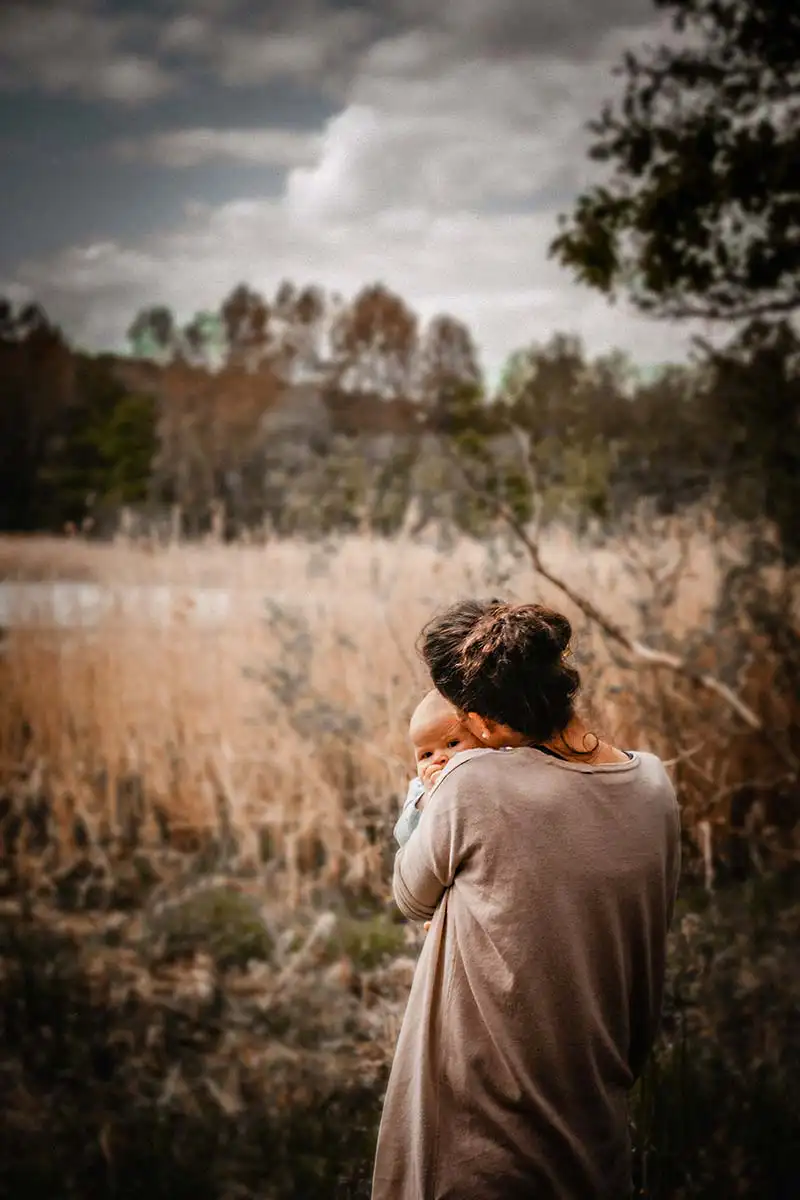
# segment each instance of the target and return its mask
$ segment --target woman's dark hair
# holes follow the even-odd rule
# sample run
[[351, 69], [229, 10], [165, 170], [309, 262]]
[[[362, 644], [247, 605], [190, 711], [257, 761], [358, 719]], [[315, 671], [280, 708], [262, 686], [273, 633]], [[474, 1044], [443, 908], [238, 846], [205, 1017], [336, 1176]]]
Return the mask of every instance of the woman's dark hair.
[[539, 604], [513, 605], [497, 599], [460, 601], [437, 615], [422, 630], [418, 646], [436, 688], [461, 712], [472, 712], [507, 726], [536, 743], [545, 743], [564, 731], [574, 715], [574, 701], [580, 687], [580, 673], [564, 659], [573, 632], [566, 616]]

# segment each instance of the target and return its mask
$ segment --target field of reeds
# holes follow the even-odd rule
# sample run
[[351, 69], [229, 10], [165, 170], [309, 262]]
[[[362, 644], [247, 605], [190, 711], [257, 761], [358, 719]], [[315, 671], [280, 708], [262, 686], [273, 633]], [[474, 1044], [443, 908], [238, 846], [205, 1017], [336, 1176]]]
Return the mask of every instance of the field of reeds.
[[[364, 1196], [380, 1098], [421, 935], [398, 919], [390, 904], [391, 831], [411, 768], [405, 726], [426, 681], [414, 648], [416, 633], [438, 605], [469, 594], [544, 600], [569, 614], [592, 727], [623, 746], [655, 750], [671, 765], [684, 816], [686, 882], [675, 934], [665, 1033], [633, 1107], [640, 1196], [790, 1196], [797, 1148], [798, 973], [791, 950], [800, 912], [793, 889], [797, 856], [797, 690], [790, 681], [797, 644], [796, 599], [775, 567], [750, 567], [746, 536], [705, 522], [663, 521], [600, 544], [555, 528], [542, 534], [540, 552], [550, 571], [642, 643], [687, 661], [684, 673], [630, 659], [554, 585], [541, 582], [522, 547], [500, 534], [494, 542], [349, 538], [323, 543], [276, 541], [260, 546], [94, 544], [80, 540], [0, 539], [0, 983], [5, 1041], [0, 1096], [9, 1120], [0, 1141], [0, 1195], [228, 1198]], [[696, 677], [710, 671], [759, 719], [758, 730]]]

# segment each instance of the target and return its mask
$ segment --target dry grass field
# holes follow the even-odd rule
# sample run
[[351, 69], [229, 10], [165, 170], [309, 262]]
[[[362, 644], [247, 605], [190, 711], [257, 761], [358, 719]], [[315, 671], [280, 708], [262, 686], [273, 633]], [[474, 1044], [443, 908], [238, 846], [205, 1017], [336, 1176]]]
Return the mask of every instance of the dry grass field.
[[[419, 628], [439, 605], [470, 593], [545, 600], [570, 614], [591, 724], [623, 745], [654, 749], [670, 763], [683, 809], [687, 869], [672, 937], [663, 1036], [631, 1103], [637, 1194], [660, 1200], [793, 1195], [797, 1137], [797, 906], [789, 871], [772, 876], [768, 867], [797, 855], [796, 828], [770, 841], [767, 810], [751, 803], [736, 839], [729, 834], [736, 798], [774, 796], [781, 768], [766, 738], [749, 731], [720, 699], [674, 672], [630, 663], [511, 545], [353, 538], [320, 544], [142, 546], [41, 539], [0, 539], [0, 881], [0, 1085], [6, 1128], [0, 1128], [0, 1200], [22, 1194], [124, 1200], [366, 1197], [384, 1085], [423, 932], [397, 919], [389, 895], [393, 824], [411, 767], [405, 724], [426, 680], [413, 646]], [[770, 728], [799, 722], [778, 651], [757, 637], [725, 580], [726, 563], [742, 544], [729, 532], [724, 546], [702, 524], [662, 523], [603, 546], [551, 529], [540, 544], [547, 569], [652, 647], [679, 652], [727, 680]], [[723, 887], [722, 872], [733, 845], [744, 846], [751, 869], [746, 882]]]
[[[416, 632], [436, 607], [460, 596], [498, 594], [561, 606], [576, 623], [575, 653], [584, 675], [584, 703], [597, 728], [624, 745], [653, 749], [676, 764], [687, 818], [724, 816], [726, 789], [737, 773], [726, 714], [664, 673], [629, 665], [611, 655], [601, 636], [552, 586], [540, 584], [523, 555], [511, 545], [462, 542], [445, 549], [430, 543], [355, 537], [321, 545], [282, 541], [262, 546], [191, 545], [160, 549], [49, 539], [0, 540], [8, 622], [0, 694], [0, 754], [5, 772], [34, 772], [66, 837], [77, 813], [95, 844], [116, 840], [134, 818], [139, 840], [151, 841], [166, 815], [176, 845], [230, 824], [245, 860], [261, 861], [268, 842], [277, 882], [298, 900], [305, 880], [385, 888], [385, 843], [411, 768], [405, 733], [408, 716], [426, 682], [414, 648]], [[672, 525], [617, 544], [593, 546], [562, 530], [545, 534], [541, 550], [548, 567], [633, 634], [663, 642], [706, 627], [720, 587], [720, 551], [709, 531]], [[107, 605], [92, 622], [58, 621], [41, 596], [66, 580], [100, 587]], [[22, 593], [8, 586], [37, 580], [38, 608]], [[714, 667], [719, 648], [709, 643], [706, 665]], [[131, 815], [131, 779], [137, 779], [135, 814]], [[749, 743], [739, 734], [737, 754]]]

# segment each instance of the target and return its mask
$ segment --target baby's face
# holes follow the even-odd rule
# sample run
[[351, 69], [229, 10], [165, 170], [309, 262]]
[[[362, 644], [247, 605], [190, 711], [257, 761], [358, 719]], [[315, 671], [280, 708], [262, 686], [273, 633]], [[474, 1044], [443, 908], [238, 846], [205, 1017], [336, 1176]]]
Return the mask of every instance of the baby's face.
[[418, 775], [427, 792], [431, 789], [446, 765], [455, 754], [482, 746], [481, 741], [471, 733], [448, 702], [437, 693], [428, 693], [412, 717], [409, 731], [415, 754]]

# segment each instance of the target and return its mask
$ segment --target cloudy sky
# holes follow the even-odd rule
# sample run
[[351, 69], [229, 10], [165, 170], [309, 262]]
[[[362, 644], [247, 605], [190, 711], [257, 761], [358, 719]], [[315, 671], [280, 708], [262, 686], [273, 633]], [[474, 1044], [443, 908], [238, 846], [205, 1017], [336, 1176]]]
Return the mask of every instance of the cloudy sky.
[[216, 304], [241, 280], [270, 294], [281, 279], [320, 284], [348, 295], [378, 279], [400, 292], [424, 318], [445, 310], [469, 322], [491, 374], [511, 350], [559, 330], [579, 332], [593, 352], [620, 345], [645, 364], [684, 355], [687, 331], [646, 323], [577, 287], [546, 255], [557, 217], [588, 177], [585, 124], [615, 87], [610, 70], [625, 46], [651, 39], [659, 31], [651, 0], [295, 0], [0, 0], [0, 129], [3, 217], [0, 227], [0, 291], [18, 298], [32, 294], [79, 342], [92, 347], [120, 347], [132, 315], [145, 303], [166, 302], [182, 317]]

